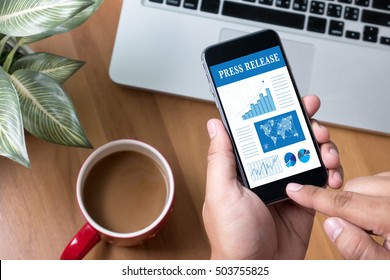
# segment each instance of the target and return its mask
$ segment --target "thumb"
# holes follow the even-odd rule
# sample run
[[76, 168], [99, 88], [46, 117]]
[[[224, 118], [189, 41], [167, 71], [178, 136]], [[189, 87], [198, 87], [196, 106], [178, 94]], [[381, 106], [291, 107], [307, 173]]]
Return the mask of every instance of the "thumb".
[[227, 190], [225, 189], [233, 185], [232, 181], [237, 180], [236, 163], [232, 146], [230, 139], [221, 121], [217, 119], [210, 119], [207, 124], [207, 128], [210, 138], [210, 144], [208, 152], [207, 180], [206, 191], [206, 196], [213, 194], [218, 195]]
[[361, 259], [386, 259], [390, 258], [390, 253], [383, 247], [371, 238], [369, 234], [360, 228], [340, 218], [332, 217], [324, 221], [324, 229], [329, 238], [333, 241], [341, 254], [346, 259], [354, 260]]

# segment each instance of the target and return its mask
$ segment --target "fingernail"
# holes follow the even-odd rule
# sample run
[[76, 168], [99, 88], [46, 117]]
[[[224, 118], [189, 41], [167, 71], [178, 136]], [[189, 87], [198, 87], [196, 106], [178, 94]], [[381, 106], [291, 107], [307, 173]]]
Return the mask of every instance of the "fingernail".
[[332, 147], [329, 151], [329, 153], [335, 156], [339, 156], [339, 154], [337, 150], [333, 148]]
[[316, 129], [316, 128], [320, 128], [321, 127], [320, 123], [319, 123], [316, 121], [312, 121], [312, 127]]
[[337, 218], [328, 218], [324, 223], [324, 229], [329, 238], [334, 242], [343, 230], [343, 226], [339, 219]]
[[286, 189], [289, 191], [296, 192], [302, 189], [303, 187], [304, 186], [296, 183], [290, 183], [288, 184]]
[[216, 136], [216, 126], [214, 122], [214, 121], [211, 120], [207, 122], [207, 128], [210, 139], [211, 139]]
[[340, 172], [336, 171], [335, 173], [334, 171], [333, 178], [333, 179], [339, 182], [342, 182], [343, 180], [341, 175]]

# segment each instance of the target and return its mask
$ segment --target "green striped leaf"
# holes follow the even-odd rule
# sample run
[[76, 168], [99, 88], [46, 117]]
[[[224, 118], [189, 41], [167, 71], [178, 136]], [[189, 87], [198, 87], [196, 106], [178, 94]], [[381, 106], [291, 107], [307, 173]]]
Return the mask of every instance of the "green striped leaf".
[[77, 27], [86, 21], [96, 11], [103, 1], [104, 0], [95, 0], [93, 5], [91, 5], [63, 23], [55, 27], [51, 30], [36, 35], [20, 38], [20, 45], [25, 45], [33, 43], [54, 35], [67, 32]]
[[11, 76], [11, 80], [17, 90], [19, 97], [23, 119], [25, 129], [35, 136], [50, 142], [70, 146], [85, 147], [90, 148], [92, 147], [88, 140], [80, 123], [74, 107], [71, 101], [59, 83], [45, 74], [29, 70], [22, 69], [14, 72]]
[[17, 93], [14, 87], [8, 78], [8, 76], [0, 66], [0, 155], [7, 157], [27, 167], [30, 166], [25, 143], [23, 124], [19, 101]]
[[76, 15], [55, 28], [52, 32], [56, 32], [51, 35], [67, 32], [77, 27], [83, 23], [88, 19], [90, 18], [93, 13], [97, 10], [103, 1], [104, 0], [93, 0], [94, 3], [85, 9], [80, 12]]
[[64, 57], [51, 54], [47, 53], [34, 53], [23, 56], [12, 65], [10, 73], [12, 73], [19, 69], [23, 69], [30, 70], [43, 73], [52, 78], [61, 84], [65, 81], [72, 75], [81, 67], [86, 63], [83, 62], [69, 59]]
[[2, 0], [0, 3], [0, 33], [20, 37], [29, 36], [45, 32], [51, 30], [55, 27], [60, 25], [94, 3], [93, 1], [81, 0], [33, 0], [28, 1]]

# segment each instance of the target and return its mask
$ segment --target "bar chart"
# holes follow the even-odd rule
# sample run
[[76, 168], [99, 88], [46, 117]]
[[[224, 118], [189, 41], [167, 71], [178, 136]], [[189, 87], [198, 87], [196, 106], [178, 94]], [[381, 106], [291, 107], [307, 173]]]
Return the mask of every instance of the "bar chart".
[[276, 110], [275, 104], [269, 88], [265, 88], [265, 93], [267, 94], [260, 93], [259, 96], [258, 100], [254, 103], [250, 104], [250, 109], [246, 113], [242, 115], [242, 119], [245, 120], [271, 112]]

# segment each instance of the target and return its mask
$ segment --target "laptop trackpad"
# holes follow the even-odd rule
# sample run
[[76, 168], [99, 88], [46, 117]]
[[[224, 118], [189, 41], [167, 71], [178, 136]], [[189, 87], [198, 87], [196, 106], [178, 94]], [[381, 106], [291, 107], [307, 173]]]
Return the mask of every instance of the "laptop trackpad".
[[[283, 45], [285, 50], [287, 54], [287, 58], [291, 66], [296, 83], [302, 96], [309, 93], [313, 59], [315, 49], [314, 45], [309, 44], [291, 40], [282, 39]], [[232, 39], [243, 35], [248, 34], [248, 32], [240, 31], [231, 29], [223, 28], [220, 32], [219, 42], [220, 42]]]

